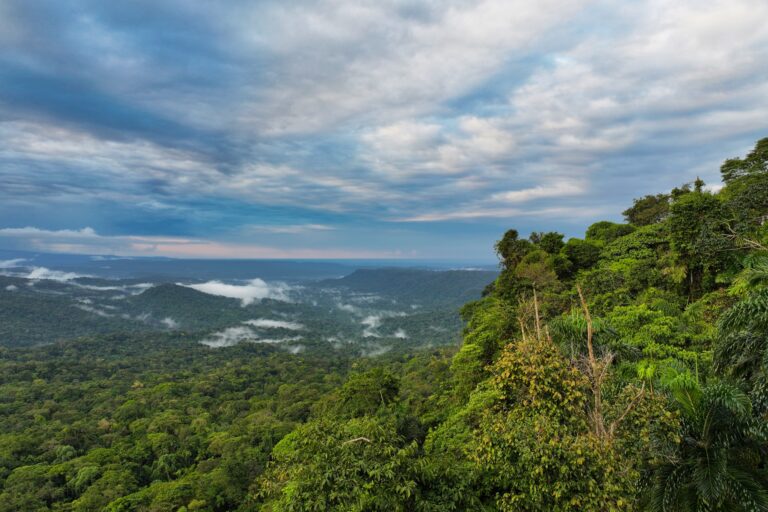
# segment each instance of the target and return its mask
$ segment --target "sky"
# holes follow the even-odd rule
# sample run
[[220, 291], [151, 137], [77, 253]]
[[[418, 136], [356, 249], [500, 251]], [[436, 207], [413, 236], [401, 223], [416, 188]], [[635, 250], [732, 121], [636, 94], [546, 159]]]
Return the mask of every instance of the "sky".
[[634, 198], [665, 191], [700, 176], [714, 189], [719, 185], [719, 166], [725, 158], [744, 155], [768, 130], [768, 3], [764, 0], [450, 0], [206, 1], [0, 0], [0, 248], [56, 252], [210, 258], [388, 258], [492, 261], [492, 244], [510, 227], [524, 233], [553, 230], [577, 237], [595, 220], [618, 220]]

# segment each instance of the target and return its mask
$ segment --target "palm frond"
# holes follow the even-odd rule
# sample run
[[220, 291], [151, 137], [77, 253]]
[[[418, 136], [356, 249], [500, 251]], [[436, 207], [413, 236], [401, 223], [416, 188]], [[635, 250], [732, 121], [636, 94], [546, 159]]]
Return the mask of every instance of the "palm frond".
[[768, 288], [755, 292], [745, 299], [736, 304], [723, 314], [719, 323], [720, 332], [732, 332], [744, 330], [755, 331], [764, 333], [768, 332]]

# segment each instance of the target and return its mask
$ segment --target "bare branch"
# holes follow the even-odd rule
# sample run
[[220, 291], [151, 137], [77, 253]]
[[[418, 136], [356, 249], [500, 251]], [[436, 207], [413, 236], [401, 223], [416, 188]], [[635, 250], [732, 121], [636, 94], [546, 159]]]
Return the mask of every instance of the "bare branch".
[[357, 442], [364, 442], [371, 443], [373, 442], [369, 439], [365, 437], [359, 437], [344, 442], [341, 446]]
[[533, 289], [534, 305], [535, 321], [537, 340], [541, 341], [542, 337], [541, 336], [541, 329], [539, 313], [538, 303], [536, 291], [535, 286]]
[[587, 341], [588, 351], [590, 362], [594, 365], [595, 360], [592, 341], [593, 341], [593, 326], [591, 316], [585, 299], [581, 287], [577, 284], [577, 289], [579, 296], [581, 304], [585, 317], [587, 324]]
[[756, 240], [750, 239], [739, 234], [734, 230], [730, 224], [726, 223], [726, 227], [729, 232], [725, 237], [733, 241], [738, 245], [740, 249], [750, 249], [757, 250], [768, 251], [768, 247]]
[[524, 323], [522, 317], [518, 315], [518, 320], [520, 327], [522, 340], [523, 339], [524, 341], [527, 337], [527, 335]]
[[645, 393], [645, 383], [643, 383], [641, 388], [639, 392], [635, 398], [630, 403], [622, 414], [615, 421], [611, 423], [609, 430], [610, 437], [614, 435], [615, 430], [635, 406]]

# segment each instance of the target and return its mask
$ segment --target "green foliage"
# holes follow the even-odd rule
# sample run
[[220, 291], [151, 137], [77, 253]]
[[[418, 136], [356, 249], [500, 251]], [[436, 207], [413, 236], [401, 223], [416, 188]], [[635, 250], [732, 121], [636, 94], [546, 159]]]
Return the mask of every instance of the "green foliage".
[[511, 338], [516, 327], [513, 322], [514, 313], [510, 305], [494, 296], [490, 296], [481, 300], [466, 305], [462, 313], [468, 319], [464, 337], [464, 343], [454, 358], [451, 368], [456, 380], [456, 389], [459, 396], [466, 397], [483, 378], [487, 376], [485, 369], [494, 359], [506, 340]]
[[699, 388], [688, 379], [677, 384], [674, 390], [682, 415], [681, 441], [676, 450], [654, 468], [652, 485], [648, 500], [650, 511], [741, 511], [768, 510], [767, 484], [762, 466], [762, 454], [767, 438], [766, 426], [754, 418], [749, 398], [736, 387], [722, 382]]
[[563, 241], [564, 235], [560, 233], [555, 232], [539, 233], [535, 232], [530, 235], [529, 240], [536, 245], [542, 250], [550, 254], [558, 254], [565, 245]]
[[763, 138], [757, 142], [753, 150], [744, 158], [734, 158], [726, 160], [721, 167], [721, 173], [724, 181], [730, 186], [733, 181], [746, 176], [768, 173], [768, 138]]
[[503, 266], [508, 269], [514, 268], [527, 253], [532, 249], [532, 245], [528, 240], [520, 239], [517, 230], [511, 229], [506, 232], [502, 238], [496, 243], [495, 248], [496, 252], [501, 260]]
[[352, 374], [341, 388], [339, 395], [339, 413], [345, 416], [356, 417], [374, 414], [380, 407], [386, 407], [398, 398], [400, 383], [396, 376], [382, 368], [375, 368], [366, 372]]
[[620, 224], [607, 221], [601, 221], [593, 224], [587, 228], [585, 239], [586, 241], [595, 242], [601, 244], [607, 244], [621, 237], [629, 234], [635, 231], [636, 227], [626, 224]]
[[323, 420], [303, 425], [282, 440], [272, 452], [272, 461], [266, 472], [258, 481], [254, 489], [254, 494], [265, 501], [264, 510], [287, 511], [336, 510], [351, 511], [411, 511], [417, 489], [413, 459], [416, 449], [415, 443], [404, 444], [391, 422], [382, 423], [370, 417], [364, 417], [343, 422]]
[[575, 238], [570, 238], [563, 249], [564, 255], [572, 262], [574, 271], [582, 269], [588, 269], [596, 264], [600, 256], [600, 246], [592, 241], [582, 240]]
[[569, 363], [552, 343], [530, 340], [507, 346], [494, 366], [491, 384], [499, 394], [495, 406], [485, 411], [479, 427], [479, 440], [475, 455], [479, 463], [492, 468], [488, 477], [494, 490], [498, 510], [550, 510], [561, 511], [584, 510], [627, 510], [631, 508], [631, 490], [636, 474], [622, 472], [618, 453], [595, 437], [588, 428], [586, 409], [588, 383], [584, 375]]
[[728, 219], [728, 212], [719, 198], [713, 194], [701, 192], [692, 192], [682, 196], [673, 202], [669, 221], [671, 246], [677, 254], [678, 261], [687, 266], [687, 277], [688, 293], [693, 298], [698, 298], [704, 292], [713, 288], [714, 280], [717, 273], [725, 269], [733, 249], [733, 244], [726, 234], [726, 226]]
[[755, 292], [736, 304], [723, 315], [720, 324], [721, 329], [727, 331], [748, 330], [763, 333], [768, 332], [768, 289], [763, 289]]
[[[572, 360], [583, 357], [587, 354], [587, 340], [588, 326], [586, 318], [581, 311], [574, 309], [570, 313], [562, 315], [550, 321], [548, 327], [551, 337], [562, 353]], [[618, 339], [616, 330], [601, 318], [594, 318], [592, 323], [593, 339], [596, 350], [603, 351], [615, 346]]]
[[634, 200], [633, 206], [624, 211], [623, 214], [627, 222], [636, 226], [645, 226], [661, 222], [666, 219], [669, 214], [670, 202], [670, 195], [666, 194], [659, 194], [655, 195], [648, 195], [642, 198]]

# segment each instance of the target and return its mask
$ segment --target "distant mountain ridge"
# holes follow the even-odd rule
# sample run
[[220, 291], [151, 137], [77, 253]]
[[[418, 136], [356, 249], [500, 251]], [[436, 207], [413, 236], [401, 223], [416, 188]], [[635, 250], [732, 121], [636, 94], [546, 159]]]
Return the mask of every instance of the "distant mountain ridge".
[[359, 269], [341, 279], [328, 279], [318, 282], [316, 286], [324, 288], [342, 287], [356, 292], [381, 294], [396, 298], [400, 300], [428, 305], [459, 306], [469, 301], [478, 299], [487, 285], [496, 279], [498, 272], [486, 270], [439, 270], [386, 267], [373, 269]]

